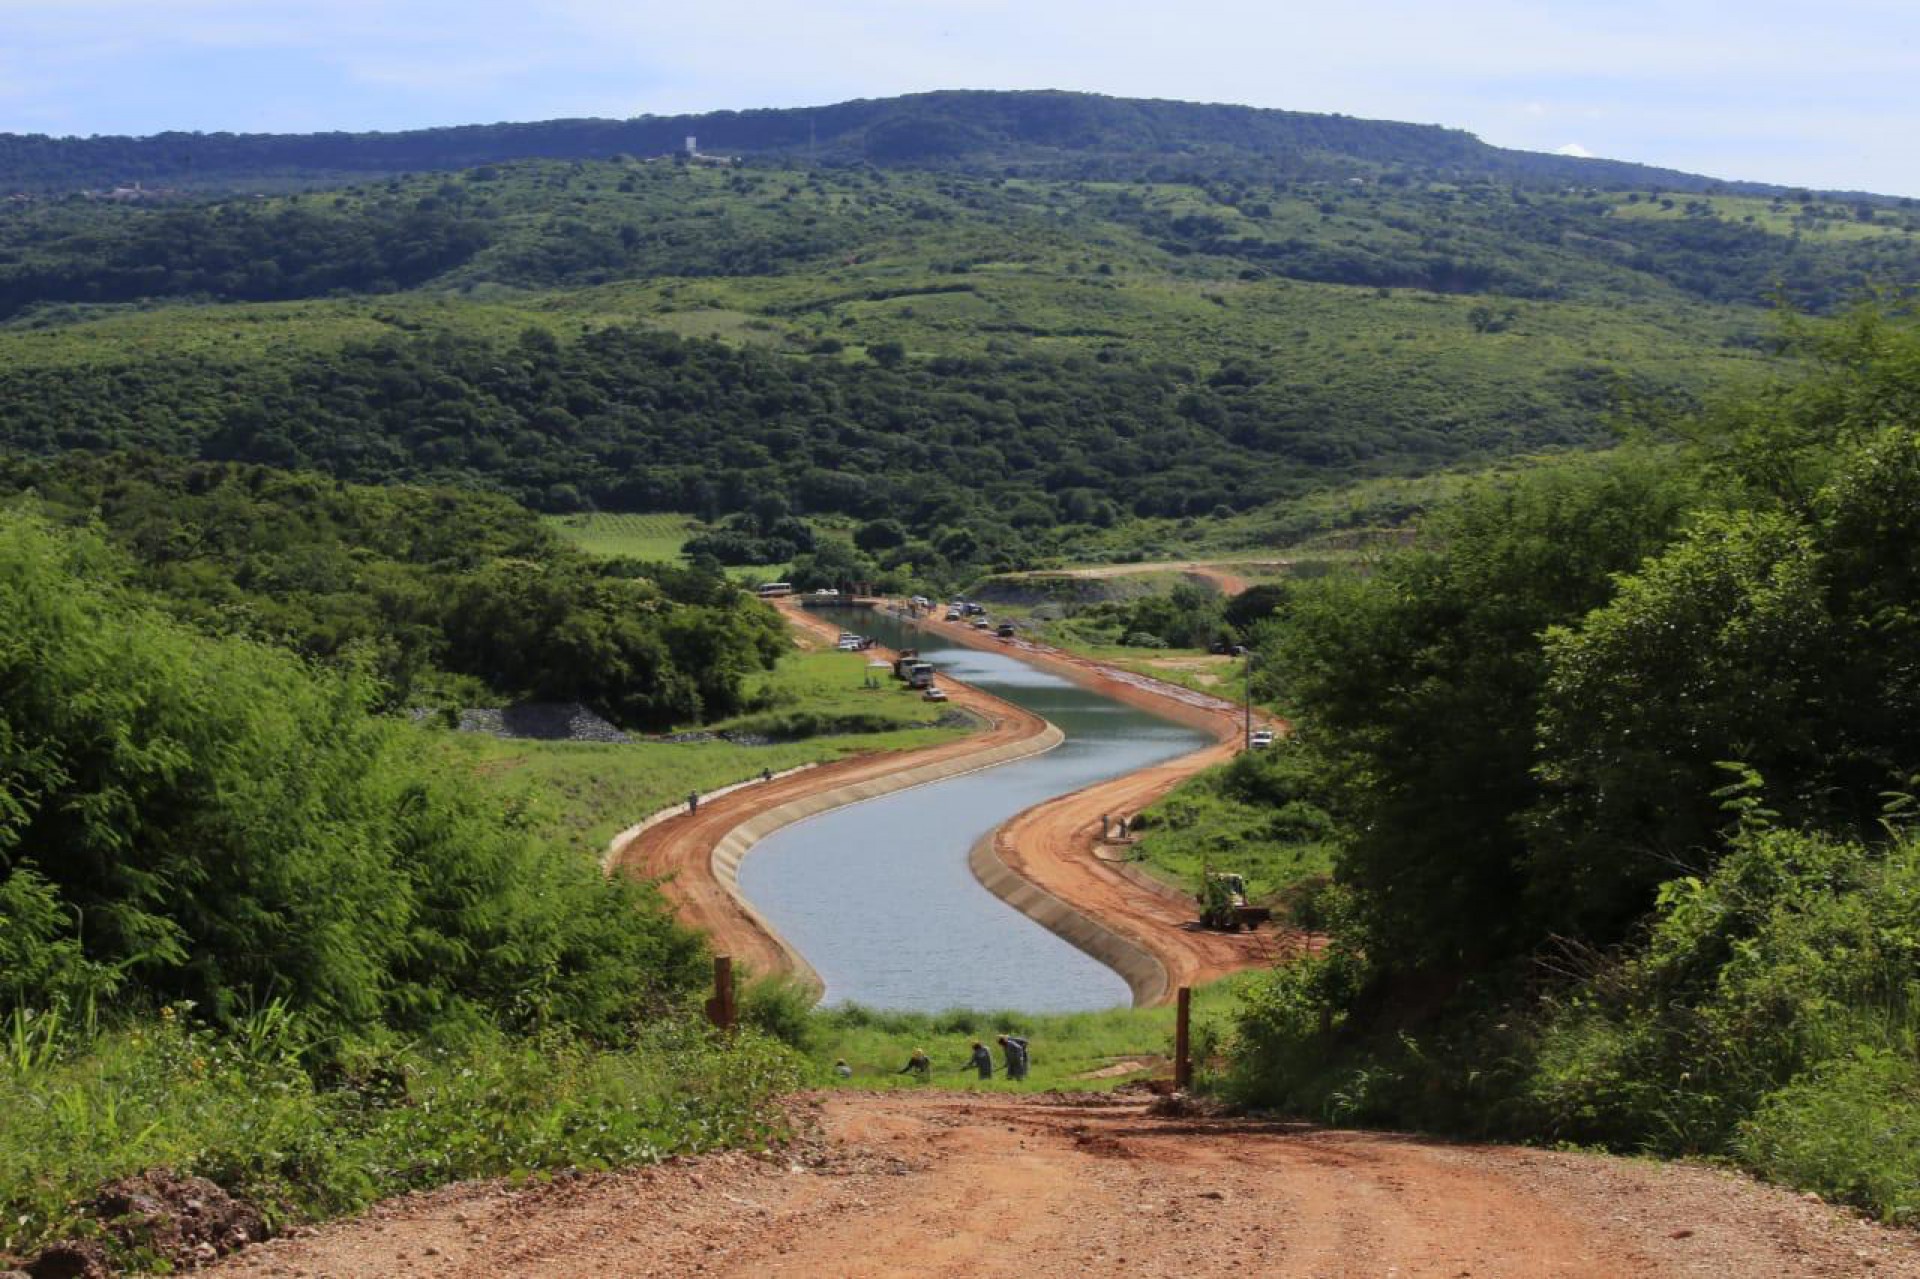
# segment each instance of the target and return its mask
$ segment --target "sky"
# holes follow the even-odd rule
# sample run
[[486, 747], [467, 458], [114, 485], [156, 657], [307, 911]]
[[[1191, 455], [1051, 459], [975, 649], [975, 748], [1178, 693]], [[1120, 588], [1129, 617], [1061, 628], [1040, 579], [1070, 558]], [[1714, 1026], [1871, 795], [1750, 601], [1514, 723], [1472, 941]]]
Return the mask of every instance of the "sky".
[[943, 88], [1052, 88], [1326, 112], [1465, 128], [1494, 145], [1632, 160], [1726, 178], [1920, 197], [1920, 0], [1664, 0], [1420, 0], [1188, 0], [823, 0], [779, 4], [708, 0], [669, 5], [652, 0], [0, 0], [0, 132], [147, 134], [170, 129], [286, 132], [385, 129], [590, 115], [611, 117], [825, 103]]

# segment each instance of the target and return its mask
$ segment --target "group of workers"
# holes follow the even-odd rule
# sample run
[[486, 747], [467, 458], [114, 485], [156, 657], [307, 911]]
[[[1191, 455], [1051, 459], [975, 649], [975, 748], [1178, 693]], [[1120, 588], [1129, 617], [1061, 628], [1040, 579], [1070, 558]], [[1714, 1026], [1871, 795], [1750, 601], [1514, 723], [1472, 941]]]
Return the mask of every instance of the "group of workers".
[[[1029, 1064], [1029, 1045], [1026, 1039], [1012, 1035], [1001, 1035], [996, 1038], [1004, 1056], [1003, 1075], [1009, 1081], [1021, 1081], [1027, 1077]], [[968, 1060], [956, 1069], [975, 1070], [980, 1080], [991, 1080], [995, 1066], [992, 1052], [980, 1041], [974, 1040]], [[933, 1062], [923, 1049], [915, 1049], [905, 1066], [895, 1073], [910, 1075], [923, 1082], [932, 1078]], [[851, 1066], [843, 1059], [835, 1063], [835, 1073], [842, 1078], [850, 1078], [853, 1073]]]

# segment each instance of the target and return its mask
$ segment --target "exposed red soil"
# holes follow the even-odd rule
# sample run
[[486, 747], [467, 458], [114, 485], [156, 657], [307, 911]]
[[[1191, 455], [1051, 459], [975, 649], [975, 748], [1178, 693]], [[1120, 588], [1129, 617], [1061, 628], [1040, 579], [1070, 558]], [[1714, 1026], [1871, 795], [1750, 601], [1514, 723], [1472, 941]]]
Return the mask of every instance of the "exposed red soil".
[[[978, 647], [1004, 647], [1035, 665], [1058, 672], [1107, 696], [1177, 720], [1212, 736], [1215, 743], [1198, 751], [1037, 805], [1012, 818], [995, 833], [995, 851], [1010, 869], [1156, 956], [1168, 974], [1162, 1001], [1181, 985], [1196, 986], [1250, 967], [1265, 966], [1317, 944], [1307, 935], [1270, 926], [1254, 932], [1226, 933], [1200, 928], [1194, 898], [1157, 882], [1123, 861], [1125, 849], [1101, 840], [1103, 818], [1134, 815], [1199, 772], [1231, 759], [1242, 747], [1246, 725], [1242, 710], [1223, 700], [1024, 640], [997, 640], [965, 625], [937, 621], [929, 624], [951, 639]], [[1284, 731], [1286, 724], [1260, 715], [1254, 722]]]
[[[709, 935], [715, 949], [760, 974], [791, 972], [792, 966], [781, 944], [712, 872], [711, 851], [730, 831], [761, 812], [791, 800], [944, 760], [959, 760], [1041, 735], [1049, 727], [1043, 718], [957, 681], [942, 680], [952, 705], [977, 715], [988, 727], [963, 739], [917, 751], [877, 753], [851, 757], [703, 802], [696, 811], [653, 825], [613, 852], [608, 865], [622, 872], [662, 880], [662, 890], [683, 922]], [[802, 632], [831, 640], [839, 629], [795, 606], [783, 612]], [[875, 649], [874, 656], [890, 655], [883, 649]]]
[[893, 1276], [1038, 1279], [1097, 1276], [1439, 1276], [1484, 1279], [1594, 1279], [1920, 1276], [1920, 1239], [1722, 1170], [1566, 1153], [1467, 1145], [1243, 1119], [1155, 1115], [1140, 1103], [1100, 1097], [1022, 1099], [931, 1093], [835, 1094], [815, 1104], [821, 1131], [814, 1140], [762, 1156], [723, 1155], [515, 1190], [498, 1183], [470, 1183], [387, 1202], [360, 1219], [251, 1250], [212, 1269], [220, 1279], [494, 1279], [572, 1279], [577, 1276]]

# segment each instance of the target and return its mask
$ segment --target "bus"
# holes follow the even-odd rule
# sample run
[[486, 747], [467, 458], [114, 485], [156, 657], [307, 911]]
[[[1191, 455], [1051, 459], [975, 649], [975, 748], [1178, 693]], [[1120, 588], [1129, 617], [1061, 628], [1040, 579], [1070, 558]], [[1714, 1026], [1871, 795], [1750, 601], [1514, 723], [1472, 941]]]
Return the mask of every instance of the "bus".
[[767, 582], [756, 587], [756, 595], [762, 598], [773, 598], [791, 595], [793, 590], [791, 584], [787, 582]]

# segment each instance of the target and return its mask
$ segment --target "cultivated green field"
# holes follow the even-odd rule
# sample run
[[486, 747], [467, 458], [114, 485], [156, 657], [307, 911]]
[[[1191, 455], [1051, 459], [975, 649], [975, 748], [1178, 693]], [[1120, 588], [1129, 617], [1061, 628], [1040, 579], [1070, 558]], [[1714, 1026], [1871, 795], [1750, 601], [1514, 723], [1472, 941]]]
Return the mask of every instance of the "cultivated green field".
[[655, 562], [677, 562], [686, 541], [701, 530], [699, 522], [690, 515], [666, 513], [643, 514], [583, 513], [545, 518], [549, 527], [588, 553], [609, 557], [623, 557]]

